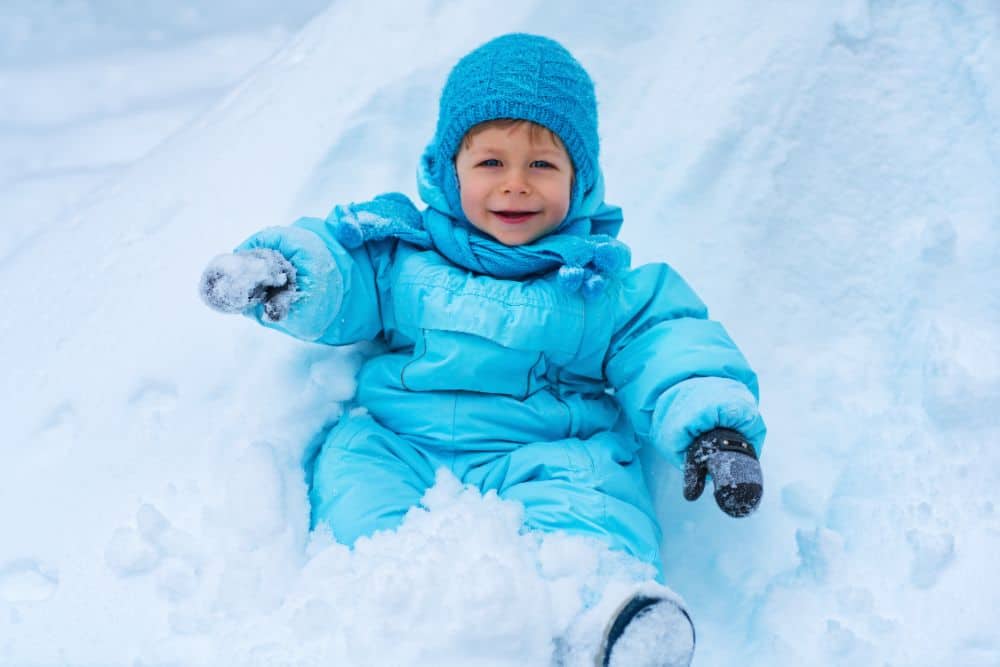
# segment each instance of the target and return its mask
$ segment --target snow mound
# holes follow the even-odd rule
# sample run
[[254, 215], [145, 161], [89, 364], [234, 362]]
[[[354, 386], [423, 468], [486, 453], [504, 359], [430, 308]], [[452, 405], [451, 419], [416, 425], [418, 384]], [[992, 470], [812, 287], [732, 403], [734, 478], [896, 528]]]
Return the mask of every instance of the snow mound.
[[[302, 465], [344, 411], [367, 346], [339, 349], [303, 344], [208, 310], [198, 299], [197, 279], [208, 262], [256, 230], [392, 190], [413, 195], [416, 161], [433, 130], [437, 96], [449, 66], [470, 48], [501, 32], [522, 30], [552, 35], [573, 50], [597, 81], [608, 199], [625, 210], [624, 236], [638, 262], [668, 260], [698, 290], [759, 371], [770, 439], [762, 460], [767, 487], [759, 512], [739, 522], [721, 514], [710, 499], [684, 504], [677, 473], [651, 459], [647, 468], [664, 531], [667, 581], [684, 596], [699, 631], [695, 665], [997, 665], [1000, 653], [992, 615], [1000, 605], [1000, 583], [985, 577], [1000, 546], [1000, 450], [994, 444], [1000, 395], [1000, 165], [1000, 19], [994, 2], [678, 4], [511, 1], [499, 17], [493, 3], [419, 1], [394, 4], [337, 2], [295, 34], [237, 25], [248, 37], [168, 45], [148, 60], [127, 51], [100, 50], [94, 87], [73, 83], [78, 106], [51, 91], [80, 78], [76, 65], [25, 55], [26, 23], [7, 20], [11, 61], [33, 63], [0, 71], [0, 89], [36, 86], [5, 113], [4, 219], [0, 232], [0, 424], [0, 663], [21, 665], [414, 664], [548, 665], [553, 652], [582, 665], [597, 639], [597, 610], [623, 590], [622, 564], [601, 548], [563, 537], [519, 534], [516, 506], [463, 490], [444, 477], [398, 531], [363, 541], [351, 552], [310, 531]], [[95, 43], [63, 21], [53, 44]], [[136, 62], [165, 69], [161, 90]], [[236, 62], [261, 62], [246, 77]], [[116, 70], [133, 78], [116, 88]]]

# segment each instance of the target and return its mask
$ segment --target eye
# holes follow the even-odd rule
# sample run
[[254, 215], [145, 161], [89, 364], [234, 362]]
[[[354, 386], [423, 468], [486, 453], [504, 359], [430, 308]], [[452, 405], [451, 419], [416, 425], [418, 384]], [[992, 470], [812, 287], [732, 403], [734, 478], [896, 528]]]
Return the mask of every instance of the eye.
[[544, 160], [537, 160], [532, 162], [530, 166], [534, 167], [538, 167], [546, 169], [551, 168], [556, 168], [553, 164]]
[[496, 167], [502, 165], [498, 159], [488, 159], [481, 162], [476, 166]]

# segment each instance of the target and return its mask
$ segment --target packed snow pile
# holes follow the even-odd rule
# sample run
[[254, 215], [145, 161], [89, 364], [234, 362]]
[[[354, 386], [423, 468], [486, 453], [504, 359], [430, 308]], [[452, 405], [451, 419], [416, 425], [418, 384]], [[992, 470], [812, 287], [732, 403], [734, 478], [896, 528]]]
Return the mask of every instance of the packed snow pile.
[[310, 531], [302, 462], [339, 418], [354, 391], [354, 373], [370, 350], [307, 345], [205, 307], [196, 288], [205, 265], [255, 231], [393, 189], [414, 195], [417, 157], [432, 135], [439, 89], [455, 59], [492, 36], [513, 30], [547, 34], [565, 43], [591, 72], [597, 86], [608, 200], [623, 207], [635, 262], [668, 261], [695, 287], [759, 371], [769, 435], [763, 454], [763, 506], [749, 519], [728, 519], [708, 498], [685, 504], [678, 473], [650, 457], [648, 468], [663, 526], [667, 581], [686, 600], [699, 632], [695, 665], [1000, 665], [999, 584], [988, 575], [1000, 546], [1000, 451], [994, 444], [1000, 419], [1000, 9], [992, 2], [678, 4], [514, 1], [499, 16], [487, 1], [371, 3], [349, 1], [236, 20], [191, 2], [154, 35], [112, 31], [36, 3], [10, 3], [0, 13], [0, 203], [0, 363], [4, 369], [0, 407], [0, 665], [548, 665], [556, 653], [569, 665], [585, 664], [600, 625], [585, 613], [631, 574], [618, 556], [581, 539], [520, 533], [520, 507], [468, 490], [444, 474], [398, 531], [365, 538], [352, 551]]

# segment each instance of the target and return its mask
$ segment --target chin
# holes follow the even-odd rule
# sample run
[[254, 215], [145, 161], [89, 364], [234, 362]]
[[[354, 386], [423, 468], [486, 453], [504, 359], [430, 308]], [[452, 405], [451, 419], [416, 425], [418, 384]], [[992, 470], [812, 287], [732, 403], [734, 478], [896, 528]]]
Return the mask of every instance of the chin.
[[541, 236], [534, 233], [520, 233], [512, 234], [508, 233], [503, 235], [492, 235], [497, 241], [509, 247], [523, 245], [530, 243], [536, 240]]
[[525, 244], [528, 241], [521, 239], [513, 239], [495, 236], [493, 236], [494, 239], [503, 245], [510, 247], [513, 247]]

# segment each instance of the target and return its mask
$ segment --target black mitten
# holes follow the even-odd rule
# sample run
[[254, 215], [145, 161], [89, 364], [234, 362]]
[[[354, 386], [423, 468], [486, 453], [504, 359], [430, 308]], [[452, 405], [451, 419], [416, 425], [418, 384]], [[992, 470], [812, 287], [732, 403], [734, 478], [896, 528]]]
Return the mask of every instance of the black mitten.
[[295, 296], [296, 269], [283, 255], [275, 250], [266, 248], [257, 248], [218, 256], [209, 263], [202, 275], [200, 283], [200, 293], [205, 303], [216, 310], [227, 313], [239, 313], [263, 303], [265, 319], [274, 322], [283, 320]]
[[763, 490], [762, 472], [754, 449], [739, 432], [730, 429], [718, 428], [698, 436], [688, 449], [684, 469], [684, 497], [691, 502], [700, 497], [704, 488], [707, 475], [711, 475], [715, 488], [714, 495], [717, 503], [722, 510], [733, 517], [744, 517], [753, 512], [759, 504]]

